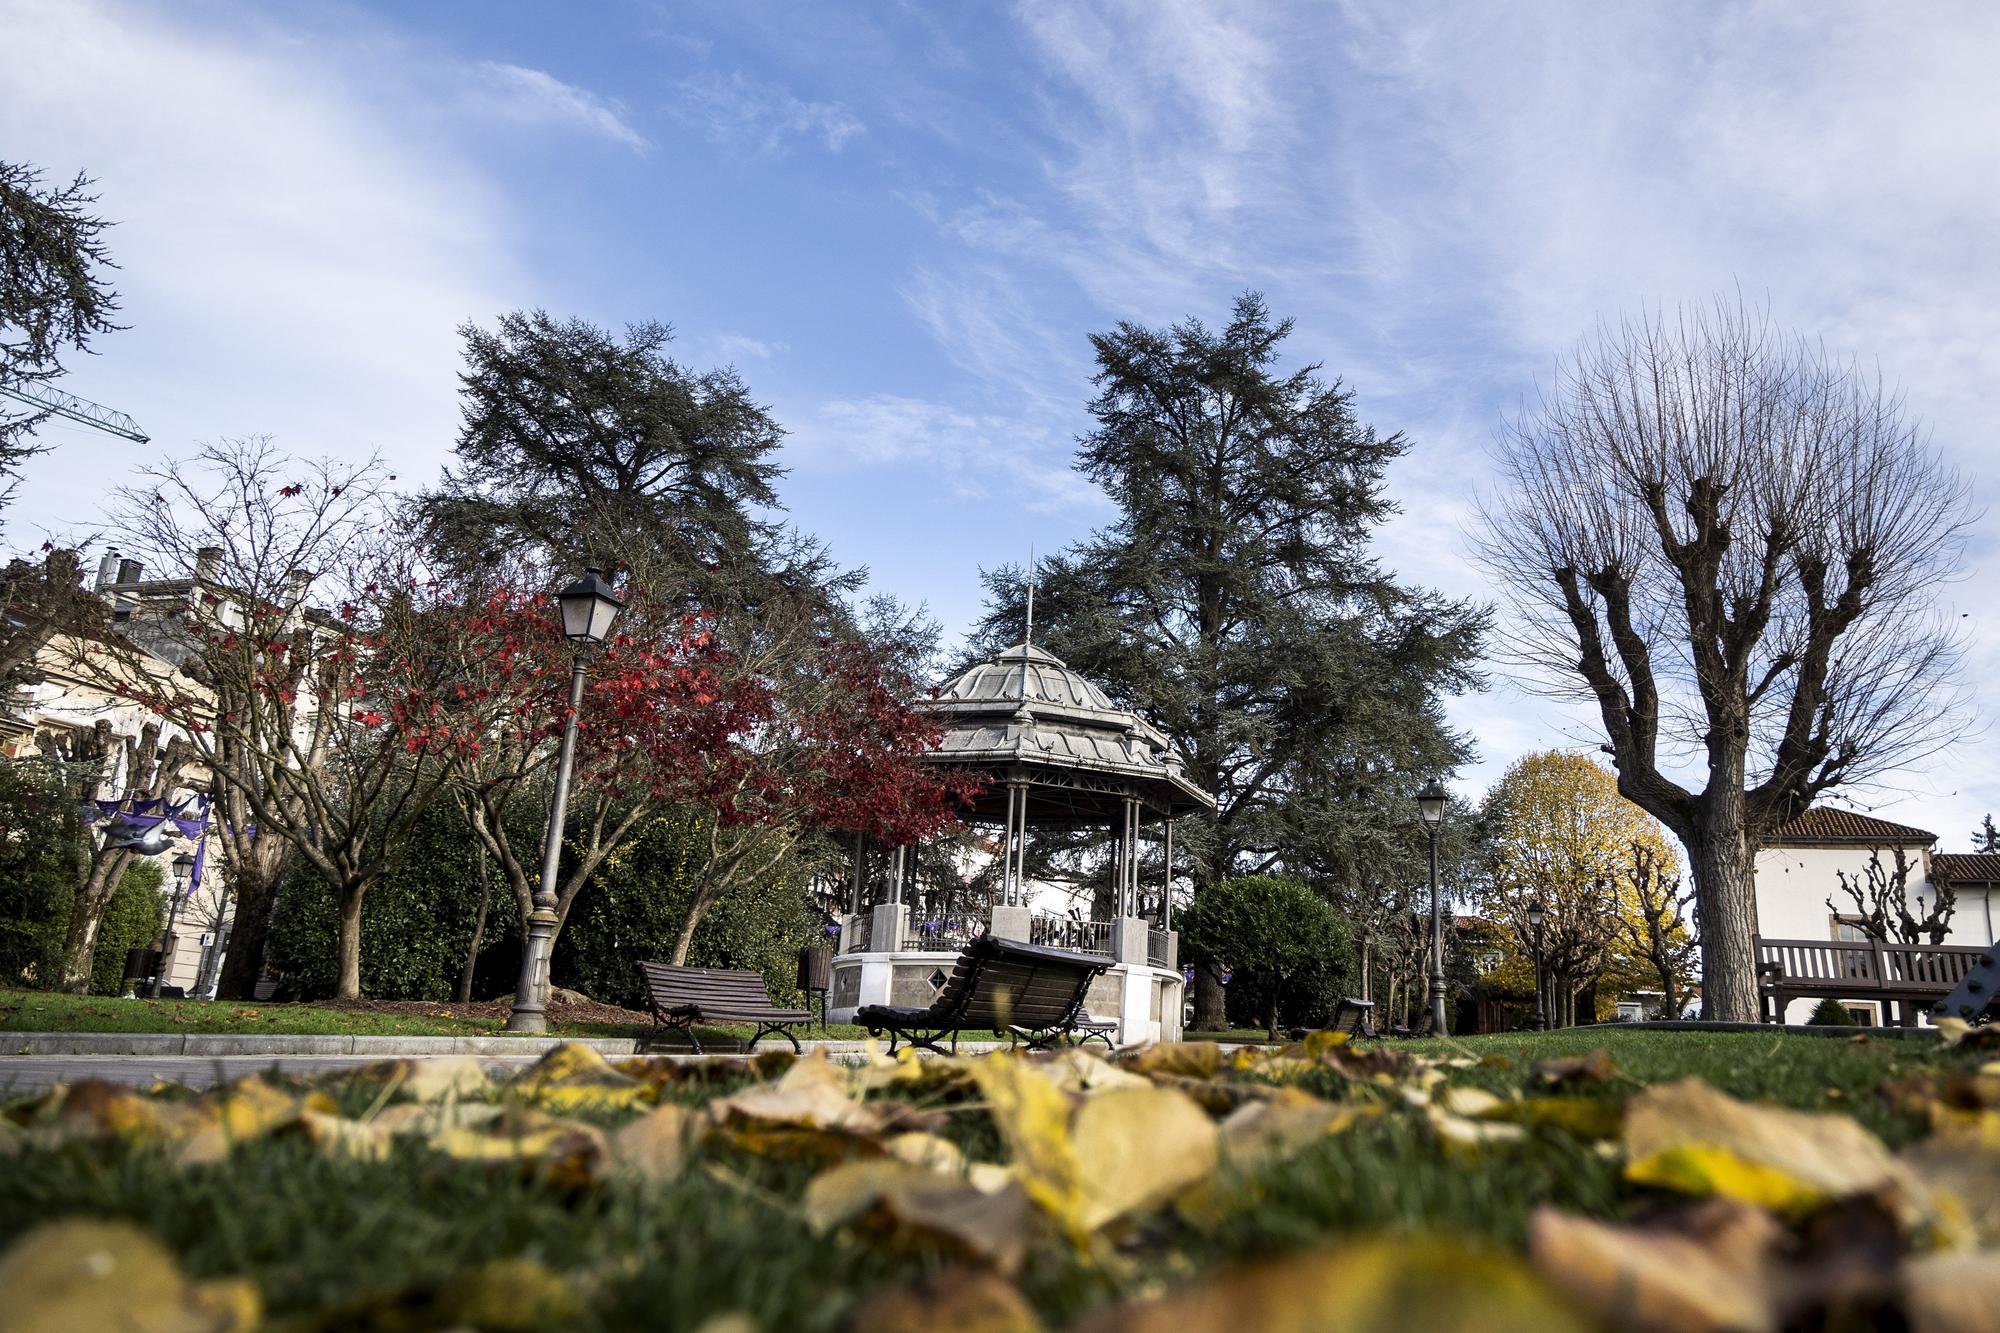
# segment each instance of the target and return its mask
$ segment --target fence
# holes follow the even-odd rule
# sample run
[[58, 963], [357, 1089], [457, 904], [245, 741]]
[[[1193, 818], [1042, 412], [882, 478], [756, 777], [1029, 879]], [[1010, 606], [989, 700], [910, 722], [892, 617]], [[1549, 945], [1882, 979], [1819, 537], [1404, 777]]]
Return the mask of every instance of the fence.
[[1111, 921], [1082, 921], [1071, 917], [1038, 914], [1031, 919], [1030, 943], [1111, 957]]
[[1149, 928], [1147, 934], [1147, 958], [1149, 964], [1156, 967], [1167, 968], [1174, 966], [1173, 947], [1173, 936], [1171, 932], [1156, 928]]

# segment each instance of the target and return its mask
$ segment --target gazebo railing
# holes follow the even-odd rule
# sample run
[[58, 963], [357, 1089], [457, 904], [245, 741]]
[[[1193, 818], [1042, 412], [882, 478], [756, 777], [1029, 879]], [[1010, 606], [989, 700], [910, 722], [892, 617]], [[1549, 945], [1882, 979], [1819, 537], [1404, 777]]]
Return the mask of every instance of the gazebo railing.
[[1112, 953], [1111, 934], [1112, 923], [1108, 921], [1082, 921], [1071, 917], [1039, 913], [1031, 919], [1029, 943], [1110, 957]]
[[1147, 953], [1148, 963], [1152, 966], [1165, 968], [1173, 965], [1173, 936], [1171, 932], [1157, 928], [1149, 928], [1147, 932]]
[[867, 913], [861, 913], [852, 918], [847, 930], [843, 953], [859, 953], [868, 951], [872, 938], [872, 916]]
[[988, 924], [985, 918], [956, 913], [917, 916], [913, 913], [908, 934], [904, 942], [904, 949], [941, 952], [960, 950], [977, 938], [987, 933]]

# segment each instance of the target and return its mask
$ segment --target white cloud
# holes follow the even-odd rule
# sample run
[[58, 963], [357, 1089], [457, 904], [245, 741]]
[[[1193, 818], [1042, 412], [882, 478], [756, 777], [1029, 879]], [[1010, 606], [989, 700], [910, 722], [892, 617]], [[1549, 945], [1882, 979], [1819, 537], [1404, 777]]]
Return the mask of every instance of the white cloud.
[[566, 83], [543, 71], [489, 60], [474, 67], [475, 85], [468, 99], [474, 107], [486, 113], [520, 123], [549, 125], [580, 130], [643, 153], [650, 147], [649, 141], [626, 121], [616, 105], [587, 90]]
[[680, 81], [673, 109], [719, 142], [743, 144], [763, 153], [781, 153], [797, 140], [816, 140], [829, 152], [839, 152], [848, 141], [865, 132], [865, 124], [840, 103], [802, 100], [781, 88], [752, 80], [739, 71], [728, 75], [709, 71]]
[[46, 5], [0, 0], [0, 144], [57, 175], [86, 170], [100, 185], [128, 331], [105, 336], [63, 387], [126, 411], [154, 436], [146, 449], [77, 427], [57, 426], [48, 437], [57, 448], [30, 465], [8, 527], [17, 541], [36, 528], [60, 531], [93, 524], [106, 489], [122, 481], [135, 458], [185, 454], [194, 442], [264, 432], [295, 453], [357, 456], [379, 448], [406, 479], [430, 476], [457, 435], [458, 324], [532, 301], [503, 230], [509, 211], [483, 177], [407, 132], [410, 110], [348, 80], [378, 74], [388, 56], [379, 47], [350, 51], [274, 37], [255, 27], [229, 30], [181, 23], [137, 6], [84, 2]]
[[721, 333], [714, 336], [713, 341], [721, 357], [727, 361], [745, 357], [761, 360], [769, 360], [788, 351], [788, 344], [780, 340], [770, 340], [732, 333]]
[[1070, 510], [1101, 514], [1106, 504], [1101, 493], [1069, 465], [1069, 443], [1017, 417], [972, 414], [945, 404], [888, 393], [858, 398], [827, 401], [793, 429], [787, 441], [787, 461], [803, 470], [843, 470], [856, 467], [889, 467], [920, 472], [933, 484], [960, 498], [989, 499], [1042, 512]]

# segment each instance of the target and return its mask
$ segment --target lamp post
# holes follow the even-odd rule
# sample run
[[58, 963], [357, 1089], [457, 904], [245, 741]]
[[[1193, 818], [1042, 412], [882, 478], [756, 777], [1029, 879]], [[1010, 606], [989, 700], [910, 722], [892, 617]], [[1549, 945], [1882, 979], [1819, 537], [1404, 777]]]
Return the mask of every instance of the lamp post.
[[1438, 872], [1437, 849], [1438, 833], [1450, 795], [1435, 778], [1416, 794], [1417, 804], [1429, 838], [1429, 867], [1432, 904], [1432, 930], [1429, 987], [1432, 1036], [1446, 1035], [1445, 992], [1441, 898]]
[[1535, 1001], [1535, 1030], [1540, 1031], [1548, 1030], [1544, 1004], [1542, 958], [1545, 909], [1541, 900], [1537, 898], [1530, 901], [1527, 910], [1527, 917], [1531, 928], [1534, 971]]
[[194, 862], [193, 857], [183, 854], [175, 857], [171, 864], [172, 892], [167, 920], [161, 939], [160, 958], [146, 992], [148, 998], [156, 999], [160, 997], [174, 942], [174, 930], [179, 909]]
[[[528, 922], [514, 1006], [505, 1030], [517, 1033], [545, 1033], [549, 956], [558, 919], [557, 878], [585, 673], [584, 655], [580, 646], [574, 657], [567, 718], [562, 739], [539, 880]], [[557, 594], [565, 637], [579, 645], [602, 642], [624, 601], [594, 566]]]

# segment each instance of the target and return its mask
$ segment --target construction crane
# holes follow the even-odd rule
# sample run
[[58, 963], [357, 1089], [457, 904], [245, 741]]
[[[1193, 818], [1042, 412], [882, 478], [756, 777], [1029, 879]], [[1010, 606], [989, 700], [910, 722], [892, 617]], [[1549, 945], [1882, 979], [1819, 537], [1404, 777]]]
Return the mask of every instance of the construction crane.
[[13, 384], [0, 384], [0, 396], [11, 397], [35, 408], [91, 426], [141, 444], [149, 443], [149, 438], [129, 415], [68, 393], [37, 384], [24, 382]]

